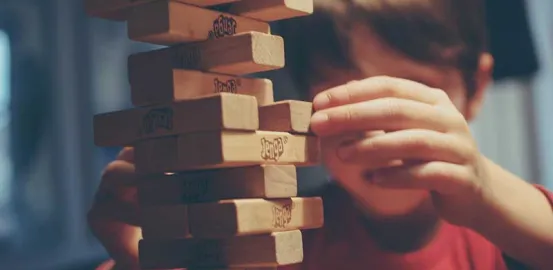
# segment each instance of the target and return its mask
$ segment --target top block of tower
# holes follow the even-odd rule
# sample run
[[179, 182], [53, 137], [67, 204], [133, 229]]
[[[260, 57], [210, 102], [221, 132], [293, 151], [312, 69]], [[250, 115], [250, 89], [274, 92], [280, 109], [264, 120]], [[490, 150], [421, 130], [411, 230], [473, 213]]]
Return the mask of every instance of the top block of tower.
[[[225, 4], [230, 4], [226, 9], [233, 14], [244, 17], [266, 22], [282, 20], [296, 17], [309, 15], [313, 13], [313, 0], [171, 0], [184, 4], [207, 8]], [[127, 21], [133, 8], [134, 7], [159, 0], [85, 0], [85, 8], [87, 13], [91, 16], [118, 21]]]
[[127, 22], [129, 39], [152, 44], [165, 45], [169, 45], [220, 38], [226, 36], [247, 32], [254, 32], [270, 34], [270, 27], [268, 23], [249, 18], [242, 17], [177, 2], [173, 0], [159, 0], [134, 7], [130, 13]]

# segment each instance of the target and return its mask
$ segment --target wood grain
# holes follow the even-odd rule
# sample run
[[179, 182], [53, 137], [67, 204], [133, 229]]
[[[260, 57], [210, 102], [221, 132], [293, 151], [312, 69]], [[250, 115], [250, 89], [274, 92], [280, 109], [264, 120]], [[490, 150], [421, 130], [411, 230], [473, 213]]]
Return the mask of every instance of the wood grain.
[[144, 239], [163, 239], [196, 238], [203, 239], [240, 237], [251, 235], [269, 234], [272, 232], [313, 229], [322, 227], [324, 222], [322, 199], [317, 197], [305, 198], [292, 197], [294, 198], [270, 199], [231, 199], [205, 203], [196, 203], [185, 205], [146, 206], [142, 208], [142, 231]]
[[139, 204], [143, 206], [184, 204], [215, 201], [227, 199], [254, 198], [264, 198], [268, 199], [293, 197], [297, 196], [297, 177], [295, 165], [260, 165], [253, 166], [189, 172], [167, 175], [163, 174], [142, 176], [138, 184], [138, 192]]
[[228, 268], [275, 267], [301, 263], [303, 259], [303, 244], [301, 231], [276, 232], [269, 234], [220, 239], [193, 239], [151, 240], [144, 239], [139, 242], [139, 256], [142, 269], [200, 268]]
[[269, 200], [259, 199], [250, 199], [228, 200], [210, 203], [194, 204], [189, 205], [189, 225], [190, 231], [193, 237], [202, 238], [217, 238], [234, 237], [258, 234], [265, 234], [273, 232], [294, 230], [298, 229], [305, 230], [323, 227], [323, 207], [321, 198], [288, 198], [286, 199], [273, 199]]
[[311, 134], [310, 125], [311, 118], [313, 111], [312, 103], [308, 102], [293, 100], [284, 100], [271, 104], [260, 106], [259, 110], [260, 126], [260, 130], [287, 132], [301, 134]]
[[190, 70], [175, 69], [169, 70], [154, 72], [144, 76], [133, 76], [130, 82], [131, 86], [131, 99], [134, 106], [147, 106], [156, 105], [206, 96], [222, 92], [255, 96], [260, 107], [274, 102], [273, 84], [271, 80], [260, 78], [248, 78]]
[[220, 39], [189, 43], [130, 55], [128, 60], [129, 78], [131, 82], [142, 76], [149, 77], [157, 77], [161, 73], [165, 74], [175, 69], [184, 69], [238, 76], [278, 69], [284, 67], [284, 45], [282, 37], [254, 32], [249, 32], [221, 38]]
[[190, 170], [250, 166], [263, 164], [309, 166], [319, 163], [319, 154], [318, 139], [313, 136], [298, 135], [282, 132], [270, 132], [264, 131], [246, 132], [216, 131], [214, 132], [201, 132], [141, 141], [135, 145], [135, 162], [137, 172], [148, 174], [151, 173], [180, 172]]
[[216, 39], [241, 33], [250, 32], [257, 32], [271, 34], [270, 27], [268, 23], [248, 18], [181, 3], [171, 0], [159, 0], [154, 2], [148, 3], [134, 7], [130, 13], [127, 21], [128, 31], [128, 35], [131, 40], [153, 44], [164, 45], [173, 45], [181, 43], [211, 39]]
[[161, 106], [145, 107], [139, 107], [125, 110], [99, 114], [94, 117], [94, 138], [96, 146], [129, 146], [141, 140], [160, 137], [194, 132], [220, 130], [243, 130], [252, 131], [259, 128], [258, 106], [255, 98], [251, 96], [225, 93], [220, 93], [210, 96], [181, 101]]

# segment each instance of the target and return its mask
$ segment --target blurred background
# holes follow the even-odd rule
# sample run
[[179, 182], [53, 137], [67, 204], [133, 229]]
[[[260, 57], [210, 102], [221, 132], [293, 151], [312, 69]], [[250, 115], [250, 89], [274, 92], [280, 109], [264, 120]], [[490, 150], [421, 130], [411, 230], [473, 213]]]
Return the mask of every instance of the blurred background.
[[[127, 77], [127, 56], [133, 52], [151, 50], [153, 46], [128, 41], [125, 24], [86, 17], [81, 0], [0, 0], [0, 269], [49, 270], [92, 269], [107, 256], [87, 229], [85, 217], [104, 166], [113, 159], [119, 149], [98, 148], [93, 145], [92, 118], [94, 114], [131, 107]], [[496, 79], [480, 117], [472, 126], [481, 148], [486, 155], [525, 179], [553, 189], [553, 0], [489, 0], [489, 30], [492, 35], [491, 46], [497, 62]], [[264, 75], [275, 81], [277, 99], [295, 98], [294, 86], [289, 81], [285, 70]], [[314, 176], [324, 180], [323, 172], [317, 168], [300, 171], [301, 179]], [[300, 186], [305, 189], [317, 184], [303, 181]]]

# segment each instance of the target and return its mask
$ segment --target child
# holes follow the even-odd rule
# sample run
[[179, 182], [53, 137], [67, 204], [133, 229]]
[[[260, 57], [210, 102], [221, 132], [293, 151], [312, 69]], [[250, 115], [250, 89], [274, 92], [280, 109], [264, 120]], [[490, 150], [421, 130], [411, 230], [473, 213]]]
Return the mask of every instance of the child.
[[[487, 52], [482, 2], [474, 0], [316, 0], [315, 15], [283, 22], [279, 28], [286, 41], [287, 65], [305, 97], [313, 101], [316, 112], [312, 118], [312, 129], [321, 138], [324, 162], [334, 181], [322, 193], [325, 204], [325, 228], [304, 232], [304, 263], [280, 269], [338, 270], [374, 269], [381, 270], [455, 270], [460, 269], [501, 270], [514, 265], [535, 269], [553, 269], [553, 195], [541, 187], [531, 185], [499, 167], [478, 152], [467, 123], [477, 115], [492, 72], [493, 59]], [[106, 169], [99, 192], [99, 198], [89, 215], [91, 227], [120, 269], [137, 269], [137, 241], [141, 237], [136, 225], [136, 202], [132, 156], [132, 149], [125, 149], [117, 160]]]

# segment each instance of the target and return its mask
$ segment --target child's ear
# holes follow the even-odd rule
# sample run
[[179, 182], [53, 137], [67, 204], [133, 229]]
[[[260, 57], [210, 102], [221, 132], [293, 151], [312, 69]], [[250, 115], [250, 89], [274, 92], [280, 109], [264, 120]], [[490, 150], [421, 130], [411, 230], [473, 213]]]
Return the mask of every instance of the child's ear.
[[481, 54], [479, 61], [479, 66], [478, 70], [475, 75], [475, 91], [472, 97], [468, 100], [465, 111], [465, 118], [470, 122], [477, 116], [481, 109], [485, 94], [488, 87], [492, 80], [494, 61], [492, 55], [488, 53]]

